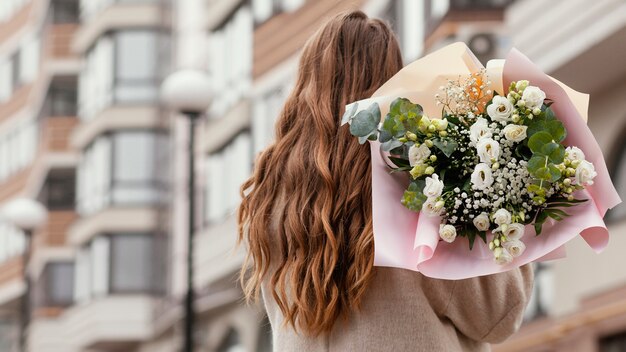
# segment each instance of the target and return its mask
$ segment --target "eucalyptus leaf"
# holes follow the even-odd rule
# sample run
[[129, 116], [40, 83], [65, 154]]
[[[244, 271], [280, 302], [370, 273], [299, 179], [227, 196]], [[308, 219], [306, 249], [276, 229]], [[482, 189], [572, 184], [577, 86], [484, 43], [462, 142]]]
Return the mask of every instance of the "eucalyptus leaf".
[[382, 150], [387, 152], [392, 150], [403, 145], [403, 143], [397, 140], [393, 139], [391, 139], [381, 144], [381, 148]]
[[370, 111], [366, 110], [363, 110], [358, 113], [355, 116], [352, 120], [352, 122], [350, 125], [350, 131], [352, 135], [359, 137], [366, 137], [370, 135], [376, 128], [377, 130], [378, 121], [374, 115]]
[[546, 167], [546, 158], [545, 156], [535, 155], [528, 161], [527, 168], [531, 174], [534, 174], [539, 168]]
[[553, 164], [549, 164], [548, 167], [550, 173], [551, 179], [550, 177], [550, 182], [554, 182], [558, 181], [561, 177], [562, 175], [560, 170]]
[[553, 137], [549, 132], [541, 131], [534, 134], [529, 138], [528, 142], [528, 146], [534, 154], [541, 154], [543, 146], [553, 141]]
[[541, 153], [546, 156], [551, 163], [555, 164], [559, 164], [563, 162], [565, 154], [565, 150], [562, 145], [557, 143], [551, 142], [542, 147]]

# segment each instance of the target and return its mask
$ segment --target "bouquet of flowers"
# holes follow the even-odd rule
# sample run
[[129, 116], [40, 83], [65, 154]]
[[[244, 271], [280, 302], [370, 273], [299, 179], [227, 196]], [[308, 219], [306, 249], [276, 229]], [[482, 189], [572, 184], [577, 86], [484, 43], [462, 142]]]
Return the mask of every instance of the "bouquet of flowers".
[[[574, 198], [573, 192], [593, 183], [596, 173], [593, 164], [587, 161], [583, 152], [575, 146], [563, 145], [567, 132], [562, 122], [557, 119], [544, 92], [525, 79], [510, 83], [508, 95], [503, 96], [486, 88], [491, 86], [483, 69], [476, 74], [449, 81], [434, 98], [443, 109], [441, 119], [431, 119], [423, 111], [422, 107], [405, 98], [398, 98], [392, 102], [384, 121], [380, 123], [380, 110], [377, 102], [356, 114], [357, 102], [348, 108], [342, 120], [342, 124], [349, 123], [351, 133], [363, 143], [370, 138], [380, 140], [382, 149], [390, 153], [391, 172], [407, 172], [411, 180], [401, 200], [402, 205], [413, 211], [443, 217], [438, 234], [444, 242], [453, 242], [458, 237], [467, 237], [471, 251], [477, 236], [487, 244], [498, 264], [507, 264], [523, 253], [526, 247], [522, 239], [526, 224], [533, 224], [538, 236], [544, 223], [549, 217], [558, 221], [569, 215], [562, 209], [587, 200]], [[488, 231], [492, 234], [488, 242]]]
[[621, 202], [609, 176], [600, 148], [585, 123], [588, 96], [577, 92], [542, 72], [520, 52], [513, 49], [504, 60], [492, 60], [484, 68], [463, 43], [454, 43], [411, 63], [391, 78], [370, 97], [347, 105], [342, 121], [362, 144], [369, 140], [371, 155], [373, 233], [374, 237], [374, 265], [410, 269], [434, 278], [459, 279], [501, 272], [531, 262], [565, 257], [564, 244], [579, 235], [598, 253], [608, 244], [608, 231], [603, 220], [606, 211]]

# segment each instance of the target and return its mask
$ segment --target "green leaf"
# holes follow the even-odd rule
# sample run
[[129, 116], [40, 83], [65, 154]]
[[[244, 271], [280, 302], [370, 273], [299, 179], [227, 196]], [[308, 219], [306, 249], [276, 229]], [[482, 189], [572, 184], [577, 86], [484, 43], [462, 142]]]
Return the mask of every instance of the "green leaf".
[[[391, 139], [381, 144], [381, 148], [382, 150], [387, 152], [403, 145], [403, 143], [397, 140], [393, 139]], [[382, 131], [381, 134], [382, 136]]]
[[469, 249], [472, 250], [473, 248], [476, 236], [476, 233], [472, 232], [468, 232], [467, 235], [469, 242]]
[[410, 163], [408, 160], [401, 158], [389, 156], [388, 158], [397, 166], [400, 167], [410, 167]]
[[551, 179], [550, 177], [550, 182], [554, 182], [558, 181], [561, 177], [562, 175], [560, 170], [553, 164], [549, 164], [548, 167], [550, 173]]
[[484, 243], [488, 243], [487, 242], [486, 232], [479, 231], [478, 234], [478, 236], [482, 239]]
[[382, 126], [382, 130], [385, 131], [385, 139], [388, 135], [390, 136], [399, 138], [403, 136], [406, 132], [404, 125], [399, 117], [395, 117], [389, 113], [383, 122]]
[[422, 192], [426, 182], [422, 179], [418, 179], [410, 183], [408, 189], [404, 193], [401, 202], [404, 206], [413, 211], [417, 212], [421, 211], [423, 203], [428, 199]]
[[376, 128], [377, 130], [378, 121], [372, 112], [368, 110], [362, 110], [352, 119], [352, 123], [350, 125], [350, 131], [352, 135], [359, 137], [366, 137], [370, 135]]
[[546, 220], [547, 220], [548, 216], [544, 211], [540, 212], [539, 212], [535, 219], [534, 223], [534, 227], [536, 232], [536, 236], [540, 235], [541, 231], [542, 231], [542, 227]]
[[528, 142], [528, 146], [534, 154], [541, 154], [543, 146], [553, 141], [553, 137], [549, 132], [541, 131], [534, 134], [529, 138]]
[[565, 150], [562, 145], [557, 143], [551, 142], [541, 147], [541, 154], [547, 156], [550, 162], [554, 164], [559, 164], [563, 162], [565, 153]]
[[534, 172], [533, 176], [542, 180], [548, 181], [551, 180], [552, 176], [548, 167], [541, 167]]
[[367, 109], [374, 117], [377, 125], [380, 122], [381, 118], [381, 114], [380, 109], [378, 103], [372, 103]]
[[455, 151], [458, 146], [458, 144], [455, 140], [451, 139], [435, 139], [434, 141], [433, 139], [433, 144], [439, 149], [448, 157], [450, 157], [454, 151]]
[[535, 155], [528, 161], [527, 168], [531, 174], [533, 174], [539, 169], [543, 167], [546, 167], [546, 157], [544, 156]]
[[341, 127], [347, 123], [351, 120], [355, 113], [358, 107], [358, 103], [354, 102], [346, 106], [346, 109], [342, 117], [341, 123]]
[[555, 141], [560, 142], [564, 140], [567, 134], [566, 130], [562, 122], [558, 120], [554, 119], [556, 120], [547, 121], [545, 124], [547, 132], [550, 133]]

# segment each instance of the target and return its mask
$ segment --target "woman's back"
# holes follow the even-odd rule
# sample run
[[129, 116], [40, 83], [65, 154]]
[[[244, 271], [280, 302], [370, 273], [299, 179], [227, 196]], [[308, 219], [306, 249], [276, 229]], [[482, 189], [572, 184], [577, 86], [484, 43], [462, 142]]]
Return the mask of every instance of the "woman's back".
[[[273, 297], [270, 277], [276, 265], [270, 264], [268, 275], [261, 287], [262, 298], [272, 329], [274, 351], [320, 352], [325, 351], [447, 351], [489, 351], [489, 344], [503, 341], [518, 329], [522, 321], [524, 309], [532, 292], [533, 272], [530, 265], [504, 273], [463, 280], [446, 280], [432, 279], [415, 272], [397, 268], [375, 267], [371, 281], [362, 299], [360, 310], [351, 311], [345, 320], [339, 319], [329, 333], [311, 337], [302, 331], [295, 331], [290, 325], [284, 324], [284, 316]], [[280, 247], [274, 236], [271, 243], [272, 252]], [[273, 227], [279, 225], [277, 219], [273, 219]], [[279, 208], [284, 202], [277, 202]]]

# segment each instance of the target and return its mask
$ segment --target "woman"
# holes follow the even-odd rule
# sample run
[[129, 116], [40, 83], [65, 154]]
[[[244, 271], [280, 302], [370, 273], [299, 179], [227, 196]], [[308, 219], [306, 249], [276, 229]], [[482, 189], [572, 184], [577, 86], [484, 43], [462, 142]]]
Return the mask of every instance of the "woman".
[[382, 22], [357, 11], [340, 15], [330, 20], [306, 44], [301, 57], [296, 84], [281, 113], [276, 125], [276, 141], [258, 157], [254, 174], [242, 187], [242, 203], [239, 210], [239, 240], [248, 242], [249, 248], [245, 269], [252, 262], [250, 270], [242, 269], [242, 281], [247, 298], [257, 297], [260, 290], [272, 326], [274, 349], [279, 351], [489, 351], [489, 343], [503, 341], [519, 327], [532, 288], [532, 271], [528, 266], [497, 275], [457, 281], [429, 279], [416, 272], [393, 268], [373, 267], [373, 250], [370, 153], [367, 145], [360, 145], [345, 126], [339, 127], [345, 104], [368, 97], [403, 66], [399, 46], [390, 29]]

